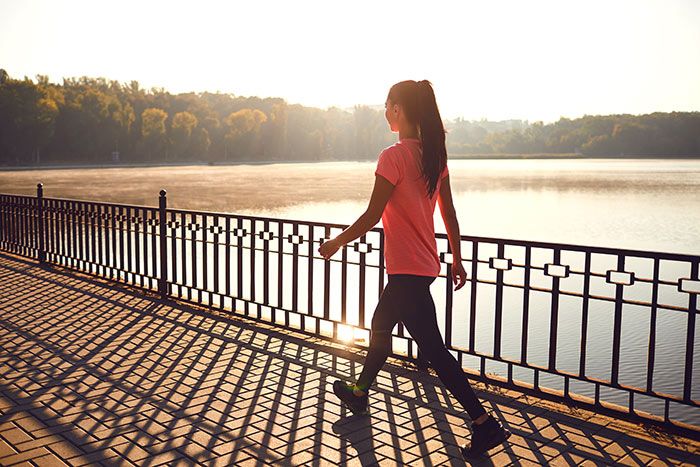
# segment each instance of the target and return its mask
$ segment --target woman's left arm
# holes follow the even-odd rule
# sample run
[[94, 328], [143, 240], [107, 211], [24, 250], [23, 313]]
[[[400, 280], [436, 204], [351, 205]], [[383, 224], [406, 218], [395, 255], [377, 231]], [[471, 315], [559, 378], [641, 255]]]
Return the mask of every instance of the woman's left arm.
[[375, 182], [373, 190], [368, 207], [364, 213], [349, 227], [342, 232], [336, 237], [323, 243], [317, 251], [327, 260], [331, 257], [343, 246], [361, 236], [375, 226], [380, 220], [385, 207], [393, 191], [394, 187], [387, 179], [380, 175], [376, 175]]

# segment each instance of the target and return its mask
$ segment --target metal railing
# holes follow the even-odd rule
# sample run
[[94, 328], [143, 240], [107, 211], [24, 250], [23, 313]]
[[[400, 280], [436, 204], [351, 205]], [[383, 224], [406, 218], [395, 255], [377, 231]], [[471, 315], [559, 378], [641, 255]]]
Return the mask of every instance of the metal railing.
[[[697, 322], [700, 256], [465, 236], [460, 241], [469, 284], [455, 294], [450, 278], [451, 256], [446, 234], [435, 235], [443, 270], [431, 287], [445, 343], [473, 378], [561, 401], [697, 433], [700, 429]], [[376, 228], [339, 252], [331, 261], [324, 261], [316, 251], [319, 244], [343, 230], [342, 225], [167, 208], [166, 191], [160, 191], [159, 208], [43, 197], [41, 184], [35, 197], [0, 194], [0, 249], [45, 262], [69, 267], [157, 292], [161, 295], [218, 308], [318, 336], [343, 340], [352, 346], [367, 347], [371, 316], [385, 283], [383, 230]], [[421, 361], [415, 343], [399, 322], [392, 344], [395, 357]]]

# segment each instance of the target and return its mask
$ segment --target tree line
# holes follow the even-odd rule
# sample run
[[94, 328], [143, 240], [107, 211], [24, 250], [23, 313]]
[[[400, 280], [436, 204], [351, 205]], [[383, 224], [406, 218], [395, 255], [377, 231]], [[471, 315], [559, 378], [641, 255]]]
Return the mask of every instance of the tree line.
[[[351, 109], [321, 109], [289, 104], [280, 98], [243, 97], [220, 93], [192, 93], [172, 94], [160, 88], [142, 89], [137, 81], [123, 83], [103, 78], [66, 78], [61, 84], [51, 83], [47, 77], [14, 79], [0, 68], [0, 165], [27, 165], [61, 163], [102, 164], [114, 162], [133, 163], [272, 161], [366, 160], [376, 158], [377, 153], [396, 139], [387, 128], [382, 109], [358, 105]], [[499, 154], [578, 153], [595, 156], [642, 155], [700, 155], [700, 112], [673, 112], [642, 115], [587, 116], [574, 120], [563, 118], [553, 124], [515, 120], [500, 122], [456, 120], [446, 121], [448, 151], [452, 154]]]
[[459, 120], [448, 123], [449, 135], [449, 149], [454, 153], [475, 154], [553, 154], [572, 153], [584, 156], [607, 157], [632, 156], [700, 156], [700, 112], [676, 112], [664, 113], [659, 112], [645, 115], [630, 115], [586, 116], [576, 119], [561, 118], [556, 122], [546, 125], [541, 122], [522, 125], [500, 131], [489, 131], [482, 122], [471, 122]]

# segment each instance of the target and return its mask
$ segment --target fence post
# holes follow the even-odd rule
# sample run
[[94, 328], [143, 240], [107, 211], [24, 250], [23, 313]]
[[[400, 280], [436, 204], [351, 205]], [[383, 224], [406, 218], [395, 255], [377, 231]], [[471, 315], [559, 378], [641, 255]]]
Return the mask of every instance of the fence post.
[[168, 294], [167, 277], [167, 243], [166, 220], [166, 213], [167, 205], [166, 190], [161, 190], [159, 200], [159, 210], [160, 258], [160, 271], [158, 285], [158, 290], [162, 299], [166, 298]]
[[38, 182], [37, 187], [37, 229], [38, 243], [37, 241], [38, 249], [38, 260], [40, 264], [44, 264], [45, 260], [44, 231], [43, 199], [43, 184]]

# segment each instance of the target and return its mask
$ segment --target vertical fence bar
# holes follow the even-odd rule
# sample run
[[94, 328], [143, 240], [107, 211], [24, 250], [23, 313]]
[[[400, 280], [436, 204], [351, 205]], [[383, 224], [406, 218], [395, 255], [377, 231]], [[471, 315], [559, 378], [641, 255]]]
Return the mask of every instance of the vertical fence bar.
[[39, 263], [44, 263], [46, 258], [45, 257], [44, 232], [44, 225], [43, 202], [43, 184], [38, 182], [37, 187], [37, 221], [38, 243], [38, 259]]
[[85, 242], [84, 223], [85, 215], [84, 217], [83, 203], [78, 202], [75, 206], [76, 206], [75, 217], [76, 221], [77, 233], [77, 250], [76, 254], [77, 260], [77, 264], [78, 268], [83, 269], [85, 268], [84, 259]]
[[176, 213], [171, 211], [169, 223], [167, 224], [166, 235], [170, 234], [171, 260], [170, 269], [171, 267], [171, 276], [170, 281], [174, 284], [178, 284], [177, 271], [177, 249], [176, 238], [177, 234], [176, 217]]
[[347, 258], [348, 248], [345, 246], [343, 246], [341, 256], [341, 322], [346, 324], [347, 320], [347, 275], [348, 277]]
[[[299, 226], [297, 222], [293, 222], [293, 233], [295, 241], [292, 248], [292, 311], [297, 312], [298, 310], [298, 289], [299, 275], [298, 271], [299, 257], [299, 246], [300, 242], [299, 231]], [[288, 327], [289, 325], [289, 313], [285, 313], [285, 322]]]
[[0, 244], [4, 249], [9, 249], [9, 246], [7, 244], [7, 229], [10, 224], [7, 211], [8, 203], [8, 197], [4, 196], [0, 196], [0, 201], [2, 202], [2, 206], [0, 206]]
[[[494, 358], [500, 358], [501, 354], [502, 323], [503, 307], [503, 269], [498, 268], [496, 274], [496, 288], [494, 326]], [[500, 241], [497, 245], [497, 258], [504, 258], [504, 244]]]
[[[190, 223], [191, 245], [191, 273], [192, 277], [191, 286], [191, 290], [197, 289], [198, 285], [197, 262], [197, 255], [196, 251], [197, 235], [198, 225], [196, 224], [197, 218], [197, 214], [190, 212]], [[197, 293], [200, 304], [201, 302], [201, 293]], [[189, 291], [188, 292], [188, 299], [191, 299]]]
[[35, 227], [36, 225], [34, 213], [34, 200], [29, 198], [25, 198], [22, 200], [23, 206], [23, 217], [25, 220], [25, 234], [23, 238], [24, 252], [24, 256], [33, 257], [34, 253], [33, 250], [36, 237]]
[[[213, 278], [214, 283], [212, 289], [216, 295], [220, 295], [220, 275], [219, 271], [220, 267], [219, 250], [220, 250], [219, 245], [220, 217], [215, 215], [212, 222], [213, 246], [212, 245], [213, 255], [213, 267], [214, 271]], [[220, 304], [224, 301], [219, 296]], [[214, 302], [213, 301], [210, 294], [210, 302]], [[213, 303], [209, 304], [213, 306]]]
[[263, 224], [263, 230], [265, 237], [263, 241], [263, 249], [264, 253], [263, 260], [263, 274], [264, 278], [263, 285], [263, 302], [265, 305], [269, 305], [269, 287], [270, 283], [269, 274], [270, 273], [269, 262], [270, 242], [267, 236], [269, 231], [269, 220], [266, 219]]
[[[144, 231], [148, 231], [148, 225], [146, 217], [147, 210], [136, 209], [134, 217], [134, 247], [135, 267], [135, 271], [139, 276], [139, 283], [142, 288], [144, 285], [144, 277], [147, 272], [147, 261], [144, 261], [143, 266], [143, 271], [141, 268], [141, 255], [142, 251], [141, 247], [140, 234], [141, 231], [140, 226], [143, 220], [143, 227]], [[147, 252], [147, 242], [144, 246], [143, 251]], [[143, 219], [141, 218], [140, 213], [143, 213]]]
[[[365, 327], [365, 317], [366, 273], [366, 253], [360, 251], [359, 266], [359, 290], [358, 305], [359, 311], [358, 323], [360, 327]], [[366, 243], [366, 235], [362, 235], [360, 239], [361, 243]]]
[[654, 258], [651, 306], [649, 338], [648, 344], [647, 367], [647, 378], [646, 391], [650, 393], [652, 392], [653, 384], [653, 377], [655, 357], [656, 332], [656, 328], [658, 301], [658, 294], [660, 261], [658, 257]]
[[[695, 324], [697, 309], [697, 293], [691, 293], [689, 299], [687, 332], [686, 339], [685, 371], [684, 382], [683, 402], [690, 403], [691, 398], [693, 363], [693, 357], [695, 337]], [[690, 276], [691, 280], [696, 280], [700, 279], [698, 272], [699, 264], [697, 261], [691, 262], [691, 272]]]
[[243, 240], [244, 237], [242, 233], [242, 219], [238, 216], [237, 221], [236, 237], [237, 239], [237, 288], [236, 292], [239, 299], [243, 299]]
[[71, 234], [71, 247], [70, 249], [71, 267], [76, 268], [79, 266], [78, 257], [79, 257], [78, 252], [78, 216], [77, 201], [70, 201], [70, 212]]
[[16, 254], [20, 253], [19, 249], [21, 234], [21, 210], [17, 196], [12, 196], [12, 220], [13, 218], [12, 241], [13, 250]]
[[6, 234], [5, 239], [7, 247], [9, 251], [13, 251], [13, 232], [16, 227], [13, 216], [14, 216], [13, 196], [8, 196], [6, 199], [7, 202], [6, 217], [7, 222], [6, 227]]
[[[154, 210], [149, 210], [151, 219], [153, 219], [150, 231], [151, 246], [150, 247], [151, 258], [150, 262], [151, 266], [151, 275], [148, 281], [148, 288], [154, 289], [154, 281], [156, 290], [158, 286], [158, 276], [156, 272], [156, 269], [158, 265], [157, 253], [160, 252], [158, 242], [160, 241], [156, 233], [157, 229], [160, 224], [159, 220], [155, 218], [159, 217], [159, 210], [153, 209]], [[170, 293], [168, 284], [166, 281], [166, 294]], [[144, 232], [148, 230], [147, 224], [144, 224]], [[146, 236], [144, 239], [144, 247], [148, 242]], [[144, 217], [146, 217], [146, 211], [144, 211]], [[165, 276], [167, 282], [167, 272]], [[166, 240], [167, 238], [167, 229], [166, 231]], [[147, 273], [145, 269], [143, 273]]]
[[[556, 370], [556, 356], [558, 332], [559, 298], [559, 277], [554, 276], [552, 279], [551, 298], [550, 323], [549, 350], [549, 355], [548, 368], [551, 372]], [[560, 250], [558, 249], [554, 249], [553, 262], [556, 265], [560, 264]]]
[[125, 280], [128, 282], [132, 282], [128, 279], [130, 272], [133, 279], [133, 250], [132, 246], [133, 242], [132, 237], [132, 221], [134, 217], [132, 214], [132, 211], [130, 207], [126, 207], [126, 233], [127, 263], [126, 267]]
[[124, 212], [124, 208], [120, 206], [119, 209], [119, 268], [118, 275], [123, 274], [126, 280], [126, 274], [124, 273], [125, 267], [125, 249], [124, 230], [124, 226], [123, 222], [125, 218]]
[[23, 254], [22, 248], [24, 243], [23, 241], [24, 237], [25, 225], [25, 217], [23, 211], [22, 201], [20, 197], [15, 197], [16, 212], [16, 216], [18, 223], [18, 229], [16, 237], [16, 253]]
[[225, 219], [225, 231], [226, 229], [225, 244], [226, 248], [225, 253], [225, 266], [226, 276], [225, 280], [226, 284], [225, 290], [226, 296], [231, 296], [231, 244], [230, 231], [231, 227], [230, 222], [230, 216], [227, 215]]
[[[153, 262], [149, 260], [149, 234], [153, 234], [155, 230], [156, 217], [159, 212], [148, 209], [144, 209], [142, 222], [143, 226], [141, 242], [143, 246], [142, 253], [142, 258], [144, 281], [147, 285], [148, 288], [153, 288], [153, 278], [157, 277], [156, 272], [156, 266]], [[166, 241], [167, 239], [167, 229], [166, 231]], [[156, 280], [156, 288], [157, 286], [157, 279]]]
[[581, 335], [580, 351], [579, 374], [580, 377], [584, 377], [586, 373], [587, 336], [588, 325], [589, 305], [590, 281], [591, 257], [591, 253], [586, 250], [585, 257], [583, 284]]
[[[450, 262], [446, 262], [446, 284], [445, 293], [446, 297], [445, 302], [445, 344], [449, 349], [452, 344], [452, 321], [453, 299], [452, 269], [452, 265]], [[452, 249], [448, 240], [447, 245], [447, 253], [452, 255]]]
[[4, 195], [0, 195], [0, 247], [7, 248], [5, 244], [5, 229], [8, 224], [5, 216], [6, 204], [6, 198]]
[[277, 307], [281, 309], [283, 306], [283, 293], [284, 273], [283, 269], [284, 261], [283, 255], [284, 243], [283, 236], [284, 238], [284, 225], [282, 221], [278, 221], [278, 257], [277, 268], [278, 272], [277, 295]]
[[113, 204], [112, 206], [105, 206], [105, 220], [104, 224], [105, 238], [105, 248], [106, 264], [109, 278], [111, 279], [113, 275], [113, 270], [115, 262], [116, 246], [115, 211]]
[[67, 203], [62, 200], [60, 201], [56, 201], [58, 211], [59, 237], [58, 235], [59, 245], [58, 253], [59, 255], [59, 264], [67, 265], [66, 259], [67, 255], [67, 214], [66, 216]]
[[[186, 221], [186, 213], [181, 212], [179, 213], [180, 219], [180, 231], [181, 241], [180, 245], [181, 255], [181, 284], [179, 288], [179, 297], [183, 297], [183, 287], [187, 287], [187, 271], [186, 238], [187, 234]], [[190, 296], [190, 290], [191, 289], [187, 288], [188, 292], [188, 299]]]
[[26, 242], [27, 234], [27, 221], [26, 216], [24, 199], [17, 196], [18, 215], [20, 226], [19, 234], [17, 241], [17, 253], [23, 256], [27, 256]]
[[98, 270], [97, 263], [98, 265], [96, 247], [97, 249], [97, 230], [96, 226], [97, 218], [97, 205], [91, 202], [89, 211], [90, 227], [90, 255], [89, 260], [91, 264], [90, 269], [91, 272], [98, 273]]
[[26, 249], [26, 256], [35, 258], [37, 246], [36, 241], [37, 241], [36, 222], [36, 199], [27, 198], [24, 200], [25, 206], [25, 215], [27, 226], [25, 241]]
[[[618, 385], [619, 367], [620, 356], [621, 336], [622, 314], [622, 304], [624, 288], [623, 284], [616, 284], [616, 291], [614, 318], [613, 333], [612, 356], [611, 383], [614, 386]], [[617, 271], [623, 271], [625, 266], [625, 256], [622, 254], [618, 254]]]
[[54, 209], [54, 230], [55, 228], [54, 237], [54, 257], [53, 259], [56, 263], [61, 264], [63, 256], [64, 243], [63, 202], [58, 200], [52, 201]]
[[96, 215], [97, 247], [96, 266], [96, 271], [100, 274], [100, 266], [102, 269], [101, 275], [105, 275], [105, 265], [103, 251], [104, 236], [102, 230], [102, 209], [101, 205], [97, 204], [95, 205]]
[[56, 262], [56, 242], [57, 228], [55, 204], [52, 200], [44, 200], [44, 204], [48, 209], [48, 214], [44, 210], [46, 217], [46, 261]]
[[[324, 262], [324, 301], [323, 316], [325, 320], [330, 320], [330, 270], [330, 259]], [[330, 227], [326, 226], [324, 228], [324, 241], [330, 239]]]
[[530, 296], [531, 256], [531, 248], [529, 245], [525, 247], [524, 272], [523, 301], [522, 322], [521, 330], [522, 334], [521, 341], [521, 363], [526, 365], [527, 361], [529, 329], [529, 300]]
[[167, 205], [166, 190], [161, 190], [159, 198], [159, 215], [160, 251], [160, 265], [158, 277], [159, 281], [159, 285], [158, 288], [161, 298], [166, 298], [168, 293], [167, 278], [167, 242], [166, 221]]
[[17, 198], [13, 196], [11, 199], [12, 200], [11, 209], [12, 228], [11, 229], [11, 243], [13, 252], [18, 253], [18, 241], [20, 229], [19, 222], [18, 222], [20, 218], [18, 212]]
[[[205, 213], [202, 216], [202, 233], [203, 231], [202, 240], [202, 280], [203, 278], [200, 294], [200, 298], [206, 294], [207, 294], [209, 284], [208, 277], [209, 276], [208, 271], [208, 242], [209, 232], [207, 226], [207, 221], [208, 217]], [[209, 294], [208, 300], [211, 301], [211, 294]], [[253, 278], [254, 281], [254, 275]]]
[[0, 196], [0, 202], [2, 202], [2, 206], [0, 206], [0, 245], [4, 248], [8, 249], [7, 242], [7, 234], [6, 232], [9, 225], [9, 220], [7, 214], [7, 207], [8, 201], [6, 196]]
[[470, 300], [470, 319], [469, 348], [469, 352], [474, 353], [475, 351], [476, 314], [478, 271], [478, 243], [475, 239], [472, 243], [471, 293]]
[[[313, 311], [314, 271], [314, 257], [316, 250], [314, 236], [314, 225], [309, 223], [309, 235], [310, 249], [308, 259], [308, 264], [307, 268], [308, 272], [307, 295], [307, 313], [310, 315], [314, 315]], [[315, 318], [315, 333], [318, 334], [320, 327], [319, 320]]]
[[[250, 299], [252, 301], [256, 301], [256, 266], [255, 233], [256, 225], [254, 219], [249, 219], [251, 231], [250, 232]], [[258, 312], [259, 314], [259, 307]]]
[[14, 215], [16, 227], [14, 235], [14, 250], [16, 254], [21, 252], [22, 224], [22, 215], [21, 208], [18, 197], [14, 197]]
[[65, 217], [66, 219], [65, 208], [65, 202], [56, 200], [55, 203], [57, 211], [57, 216], [56, 221], [58, 229], [57, 235], [58, 247], [56, 251], [58, 263], [65, 265], [66, 250], [66, 242], [65, 238], [66, 226]]

